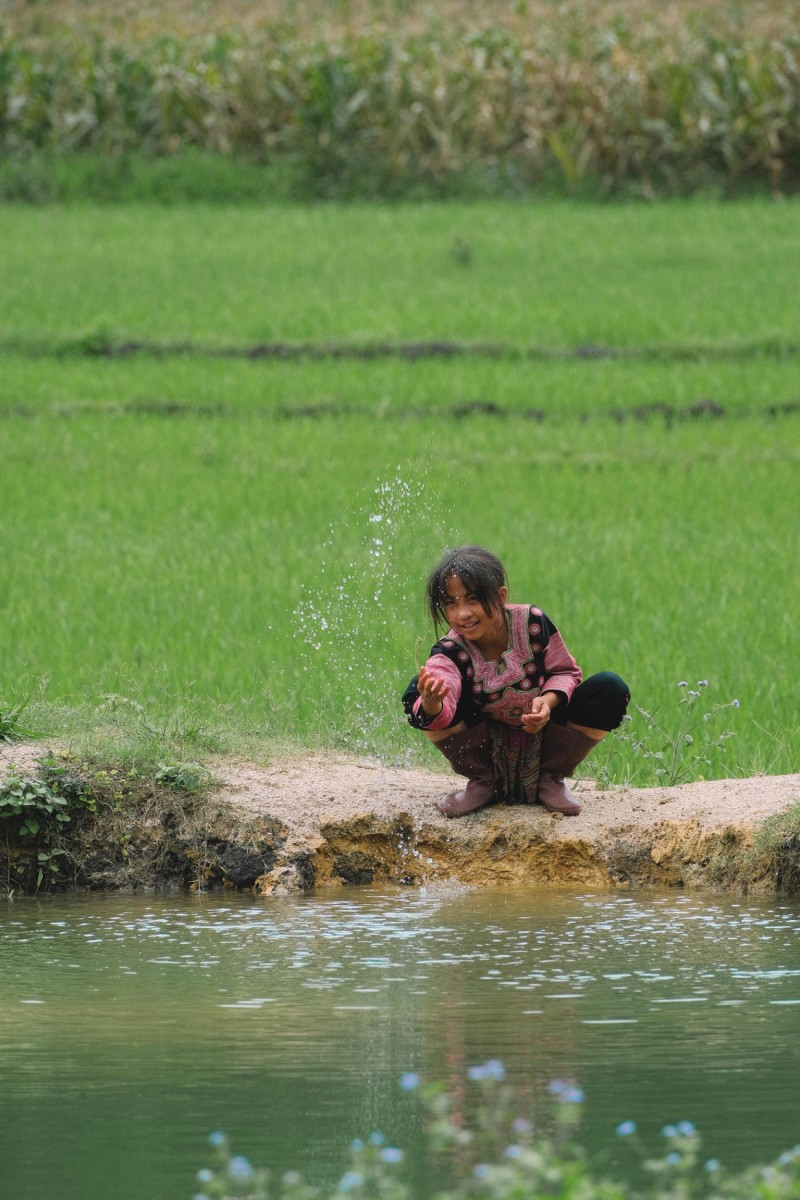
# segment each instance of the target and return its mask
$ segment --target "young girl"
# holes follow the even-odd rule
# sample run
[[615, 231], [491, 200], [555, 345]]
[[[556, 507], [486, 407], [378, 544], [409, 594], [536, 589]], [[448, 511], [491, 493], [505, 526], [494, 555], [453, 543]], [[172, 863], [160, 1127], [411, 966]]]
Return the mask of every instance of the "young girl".
[[606, 671], [581, 682], [581, 671], [552, 622], [539, 607], [509, 603], [505, 567], [492, 553], [474, 545], [448, 552], [431, 572], [425, 593], [436, 633], [442, 621], [448, 630], [432, 648], [430, 657], [407, 688], [402, 700], [411, 725], [425, 732], [460, 775], [468, 777], [465, 789], [452, 792], [436, 805], [445, 816], [458, 817], [499, 799], [514, 803], [541, 803], [548, 810], [570, 816], [580, 813], [580, 803], [563, 781], [607, 733], [621, 723], [631, 696], [621, 677]]

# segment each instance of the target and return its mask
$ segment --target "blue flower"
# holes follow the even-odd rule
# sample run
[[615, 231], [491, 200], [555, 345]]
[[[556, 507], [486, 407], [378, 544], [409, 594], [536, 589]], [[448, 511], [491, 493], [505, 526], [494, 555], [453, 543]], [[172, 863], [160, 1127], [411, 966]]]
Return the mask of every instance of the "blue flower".
[[405, 1072], [400, 1079], [400, 1086], [403, 1091], [413, 1091], [418, 1087], [421, 1081], [420, 1077], [417, 1073], [411, 1072]]
[[693, 1123], [687, 1120], [683, 1120], [678, 1123], [677, 1128], [679, 1134], [689, 1137], [696, 1135], [696, 1129]]
[[662, 1135], [667, 1138], [674, 1138], [678, 1136], [678, 1131], [675, 1126], [671, 1125], [665, 1125], [662, 1129]]
[[533, 1132], [533, 1125], [531, 1121], [525, 1118], [516, 1118], [512, 1124], [512, 1130], [518, 1134], [525, 1134]]
[[702, 680], [698, 681], [697, 686], [700, 687], [704, 688], [708, 686], [709, 682], [706, 678]]
[[585, 1098], [585, 1094], [583, 1090], [577, 1087], [569, 1086], [564, 1088], [560, 1094], [560, 1098], [563, 1103], [574, 1104], [579, 1104], [583, 1102]]
[[473, 1169], [473, 1176], [477, 1178], [485, 1178], [490, 1172], [490, 1167], [486, 1164], [477, 1164]]
[[740, 701], [737, 699], [733, 699], [731, 702], [731, 706], [737, 709], [740, 708]]
[[343, 1192], [347, 1192], [362, 1185], [365, 1181], [363, 1175], [357, 1172], [352, 1171], [348, 1171], [343, 1176], [339, 1182], [338, 1187], [338, 1191]]
[[557, 1079], [552, 1081], [548, 1086], [548, 1093], [555, 1095], [561, 1095], [568, 1086], [563, 1080]]
[[716, 1171], [720, 1168], [721, 1164], [718, 1159], [710, 1159], [705, 1162], [704, 1168], [707, 1172], [712, 1173]]
[[504, 1065], [500, 1060], [492, 1059], [483, 1064], [468, 1068], [467, 1075], [468, 1079], [475, 1081], [482, 1081], [486, 1079], [492, 1079], [497, 1081], [501, 1081], [505, 1079], [506, 1073]]
[[519, 1145], [513, 1144], [507, 1147], [504, 1152], [505, 1157], [512, 1160], [518, 1159], [522, 1153], [522, 1149]]
[[214, 1147], [218, 1147], [223, 1145], [226, 1143], [227, 1139], [226, 1135], [221, 1132], [217, 1131], [211, 1133], [208, 1138], [209, 1144]]
[[486, 1073], [486, 1077], [494, 1079], [498, 1081], [502, 1081], [506, 1078], [506, 1073], [504, 1065], [501, 1060], [493, 1059], [487, 1061], [484, 1065], [484, 1069]]
[[385, 1141], [385, 1136], [382, 1132], [374, 1131], [369, 1136], [369, 1142], [373, 1147], [382, 1146]]
[[686, 681], [681, 681], [676, 685], [680, 688], [684, 688], [688, 687], [688, 682]]
[[681, 1160], [681, 1155], [677, 1152], [673, 1150], [666, 1158], [666, 1162], [670, 1165], [674, 1166], [680, 1164]]
[[203, 1183], [210, 1183], [214, 1178], [214, 1172], [207, 1168], [203, 1168], [198, 1171], [196, 1177], [198, 1182]]
[[635, 1122], [631, 1120], [627, 1120], [620, 1123], [616, 1128], [616, 1134], [621, 1137], [627, 1137], [635, 1134], [637, 1127]]
[[230, 1177], [235, 1180], [247, 1180], [252, 1178], [254, 1174], [254, 1170], [248, 1159], [242, 1156], [234, 1156], [228, 1164], [228, 1173]]
[[351, 1145], [351, 1149], [356, 1153], [361, 1152], [364, 1148], [364, 1144], [362, 1140], [357, 1138], [352, 1141]]
[[402, 1150], [394, 1147], [386, 1147], [381, 1152], [380, 1157], [383, 1162], [393, 1164], [402, 1162], [404, 1158], [404, 1154]]

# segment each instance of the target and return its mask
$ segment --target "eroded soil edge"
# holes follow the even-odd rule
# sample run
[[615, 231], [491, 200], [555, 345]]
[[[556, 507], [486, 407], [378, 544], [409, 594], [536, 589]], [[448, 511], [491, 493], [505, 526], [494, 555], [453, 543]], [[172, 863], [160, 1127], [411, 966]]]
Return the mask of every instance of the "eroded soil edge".
[[[598, 790], [586, 779], [576, 785], [585, 807], [578, 818], [556, 818], [539, 807], [494, 806], [452, 822], [438, 815], [434, 801], [450, 787], [453, 776], [419, 769], [402, 769], [340, 755], [309, 754], [301, 758], [279, 759], [267, 766], [228, 760], [212, 763], [215, 784], [210, 793], [196, 798], [143, 793], [134, 804], [102, 805], [66, 829], [62, 839], [67, 852], [58, 886], [125, 889], [230, 887], [277, 895], [371, 883], [416, 885], [453, 881], [474, 886], [566, 884], [611, 887], [646, 885], [718, 889], [763, 895], [800, 894], [800, 820], [787, 820], [767, 847], [758, 833], [800, 804], [800, 774], [705, 782], [667, 788]], [[0, 882], [25, 892], [26, 847], [0, 844]], [[9, 764], [30, 771], [41, 747], [0, 747], [0, 778]]]

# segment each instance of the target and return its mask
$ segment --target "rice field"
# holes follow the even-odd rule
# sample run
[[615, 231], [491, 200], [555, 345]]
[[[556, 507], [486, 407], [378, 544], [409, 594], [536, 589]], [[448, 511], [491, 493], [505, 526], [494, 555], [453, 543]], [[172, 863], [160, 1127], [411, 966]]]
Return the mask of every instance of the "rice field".
[[[2, 385], [0, 400], [0, 536], [6, 568], [0, 602], [0, 699], [31, 698], [27, 719], [53, 731], [104, 730], [126, 718], [195, 753], [233, 746], [238, 731], [261, 754], [280, 741], [339, 746], [392, 759], [429, 761], [404, 721], [396, 698], [431, 640], [420, 595], [427, 570], [443, 545], [472, 540], [491, 546], [507, 562], [514, 599], [537, 601], [553, 617], [587, 673], [609, 667], [628, 677], [637, 703], [676, 729], [681, 715], [679, 681], [709, 681], [701, 696], [706, 709], [738, 699], [698, 733], [735, 732], [695, 772], [710, 775], [792, 771], [797, 765], [796, 631], [800, 352], [792, 267], [800, 235], [796, 205], [757, 202], [609, 207], [573, 204], [319, 207], [266, 209], [4, 208], [0, 233]], [[611, 776], [652, 783], [652, 764], [620, 741], [606, 751]], [[638, 713], [633, 733], [645, 737], [646, 721]]]

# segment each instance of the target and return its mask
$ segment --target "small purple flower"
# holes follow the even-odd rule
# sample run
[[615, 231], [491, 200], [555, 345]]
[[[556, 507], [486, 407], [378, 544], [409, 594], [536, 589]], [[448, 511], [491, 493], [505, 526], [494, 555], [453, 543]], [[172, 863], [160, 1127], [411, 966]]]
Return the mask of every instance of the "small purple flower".
[[210, 1134], [208, 1138], [208, 1143], [213, 1147], [219, 1147], [223, 1145], [227, 1142], [227, 1137], [223, 1132], [215, 1131]]
[[393, 1164], [399, 1163], [403, 1161], [404, 1157], [403, 1151], [395, 1147], [386, 1147], [381, 1151], [380, 1156], [381, 1160], [386, 1163]]
[[676, 685], [680, 688], [687, 688], [688, 686], [688, 682], [684, 680], [685, 681], [681, 681]]
[[692, 1122], [687, 1120], [681, 1120], [677, 1126], [677, 1131], [681, 1136], [690, 1137], [696, 1135], [696, 1128]]
[[693, 698], [698, 698], [700, 694], [697, 690], [689, 689], [688, 695]]
[[710, 682], [706, 679], [698, 681], [697, 686], [699, 688], [704, 688], [708, 686]]
[[718, 1159], [710, 1159], [705, 1162], [704, 1167], [705, 1170], [710, 1173], [716, 1172], [720, 1168], [721, 1164]]
[[421, 1079], [417, 1073], [411, 1072], [405, 1072], [400, 1079], [400, 1085], [401, 1089], [408, 1092], [414, 1090], [420, 1085]]
[[379, 1131], [374, 1131], [369, 1136], [369, 1144], [376, 1147], [381, 1146], [385, 1143], [385, 1135]]
[[737, 709], [740, 708], [740, 703], [738, 699], [733, 699], [731, 702], [731, 707], [733, 707]]
[[533, 1130], [533, 1125], [531, 1121], [525, 1118], [516, 1118], [512, 1124], [512, 1130], [518, 1134], [530, 1134]]
[[197, 1181], [204, 1184], [211, 1182], [214, 1178], [214, 1172], [207, 1168], [203, 1168], [198, 1171], [196, 1177]]
[[351, 1145], [351, 1149], [356, 1153], [361, 1152], [364, 1148], [364, 1142], [360, 1139], [357, 1138], [352, 1141]]
[[627, 1137], [635, 1134], [637, 1127], [635, 1122], [631, 1120], [627, 1120], [620, 1123], [616, 1128], [616, 1134], [620, 1137]]
[[486, 1164], [477, 1164], [473, 1169], [473, 1176], [477, 1178], [484, 1178], [490, 1173], [490, 1167]]
[[561, 1095], [565, 1089], [569, 1086], [565, 1081], [558, 1079], [552, 1081], [548, 1086], [548, 1092], [553, 1095]]
[[248, 1159], [242, 1156], [234, 1156], [228, 1164], [228, 1173], [231, 1179], [242, 1181], [250, 1179], [255, 1175], [254, 1170]]
[[662, 1129], [662, 1135], [666, 1138], [672, 1139], [678, 1136], [678, 1131], [675, 1126], [671, 1125], [665, 1125]]
[[585, 1094], [583, 1090], [577, 1087], [570, 1086], [563, 1089], [560, 1094], [560, 1098], [563, 1103], [574, 1104], [582, 1104], [585, 1098]]
[[485, 1068], [481, 1065], [468, 1067], [467, 1074], [467, 1078], [471, 1081], [480, 1081], [486, 1078]]
[[504, 1152], [505, 1157], [512, 1160], [519, 1159], [522, 1153], [522, 1149], [519, 1145], [513, 1144], [507, 1147]]
[[677, 1152], [674, 1151], [666, 1156], [666, 1162], [670, 1165], [675, 1166], [681, 1163], [681, 1155]]

